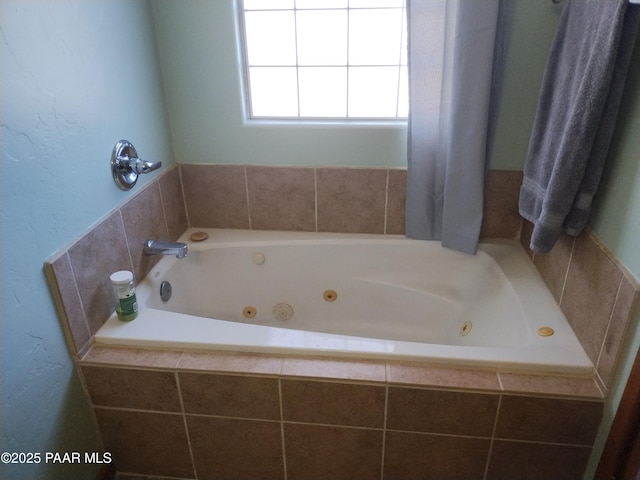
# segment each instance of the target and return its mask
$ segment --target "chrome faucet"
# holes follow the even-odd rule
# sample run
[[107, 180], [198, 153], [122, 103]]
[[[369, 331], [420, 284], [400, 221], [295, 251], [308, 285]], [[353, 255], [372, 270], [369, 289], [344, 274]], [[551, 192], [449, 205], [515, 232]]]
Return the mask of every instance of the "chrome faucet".
[[179, 242], [175, 242], [151, 240], [147, 240], [144, 245], [143, 252], [146, 256], [157, 255], [174, 255], [178, 258], [184, 258], [187, 256], [188, 248], [187, 244]]

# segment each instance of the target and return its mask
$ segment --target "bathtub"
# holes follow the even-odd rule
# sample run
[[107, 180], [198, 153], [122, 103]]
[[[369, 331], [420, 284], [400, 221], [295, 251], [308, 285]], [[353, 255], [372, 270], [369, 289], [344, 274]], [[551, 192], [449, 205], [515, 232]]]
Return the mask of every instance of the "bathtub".
[[[575, 374], [591, 374], [593, 366], [549, 291], [519, 243], [505, 239], [482, 243], [475, 257], [443, 248], [436, 242], [419, 241], [391, 235], [345, 234], [199, 229], [210, 236], [201, 243], [188, 240], [197, 229], [189, 229], [179, 240], [189, 244], [188, 258], [164, 257], [137, 286], [139, 317], [131, 322], [120, 322], [114, 314], [93, 337], [98, 344], [271, 353], [430, 362], [492, 369]], [[160, 298], [161, 282], [170, 282], [172, 294], [167, 302]]]

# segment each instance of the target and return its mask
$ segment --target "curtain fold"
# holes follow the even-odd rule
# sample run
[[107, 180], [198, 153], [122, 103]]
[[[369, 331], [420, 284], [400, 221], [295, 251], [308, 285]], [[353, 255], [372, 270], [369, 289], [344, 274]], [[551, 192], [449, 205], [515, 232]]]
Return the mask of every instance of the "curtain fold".
[[506, 16], [504, 8], [500, 14], [500, 0], [467, 1], [462, 0], [409, 0], [407, 4], [409, 44], [409, 79], [410, 107], [408, 135], [408, 157], [406, 219], [406, 233], [409, 237], [430, 240], [441, 240], [443, 246], [472, 254], [476, 252], [482, 219], [484, 185], [490, 127], [492, 89], [496, 93], [492, 78], [499, 69], [494, 59], [496, 44], [502, 41], [498, 27], [498, 19]]

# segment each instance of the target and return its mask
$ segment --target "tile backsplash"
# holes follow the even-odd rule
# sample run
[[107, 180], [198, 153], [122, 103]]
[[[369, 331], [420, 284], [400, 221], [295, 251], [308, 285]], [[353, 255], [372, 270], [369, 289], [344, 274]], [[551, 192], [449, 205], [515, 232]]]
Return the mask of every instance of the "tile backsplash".
[[613, 376], [617, 355], [629, 323], [635, 313], [638, 306], [640, 294], [640, 282], [624, 268], [594, 232], [589, 227], [579, 236], [575, 238], [564, 234], [550, 253], [542, 255], [533, 253], [528, 247], [532, 229], [532, 225], [525, 220], [522, 231], [521, 241], [562, 310], [596, 369], [603, 386], [608, 389]]

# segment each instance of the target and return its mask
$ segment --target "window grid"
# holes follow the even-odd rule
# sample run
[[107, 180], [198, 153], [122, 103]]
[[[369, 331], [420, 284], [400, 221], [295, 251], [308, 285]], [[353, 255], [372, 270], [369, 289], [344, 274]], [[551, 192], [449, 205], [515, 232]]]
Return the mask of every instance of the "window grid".
[[[406, 62], [402, 62], [403, 50], [407, 45], [403, 41], [403, 36], [406, 43], [406, 0], [402, 0], [395, 6], [351, 6], [351, 0], [346, 1], [347, 5], [342, 7], [314, 8], [298, 8], [298, 0], [292, 0], [289, 8], [246, 8], [244, 4], [250, 1], [238, 0], [243, 47], [245, 88], [249, 117], [253, 119], [276, 120], [307, 120], [336, 121], [355, 120], [359, 121], [378, 120], [396, 120], [405, 121], [407, 116], [401, 112], [402, 82], [407, 82], [406, 73], [403, 76], [403, 67], [406, 71]], [[384, 64], [351, 64], [351, 11], [383, 11], [385, 10], [400, 12], [400, 37], [397, 62]], [[346, 62], [342, 64], [331, 63], [315, 64], [301, 64], [299, 52], [298, 12], [313, 12], [346, 11]], [[294, 44], [295, 60], [294, 64], [277, 63], [265, 65], [250, 63], [246, 26], [246, 12], [293, 12]], [[312, 116], [303, 115], [301, 108], [301, 69], [324, 68], [340, 68], [345, 70], [345, 115]], [[395, 91], [393, 95], [395, 99], [394, 115], [352, 115], [350, 97], [352, 77], [352, 68], [396, 68]], [[261, 68], [295, 68], [295, 83], [296, 115], [259, 115], [254, 113], [254, 102], [251, 81], [251, 72]]]

